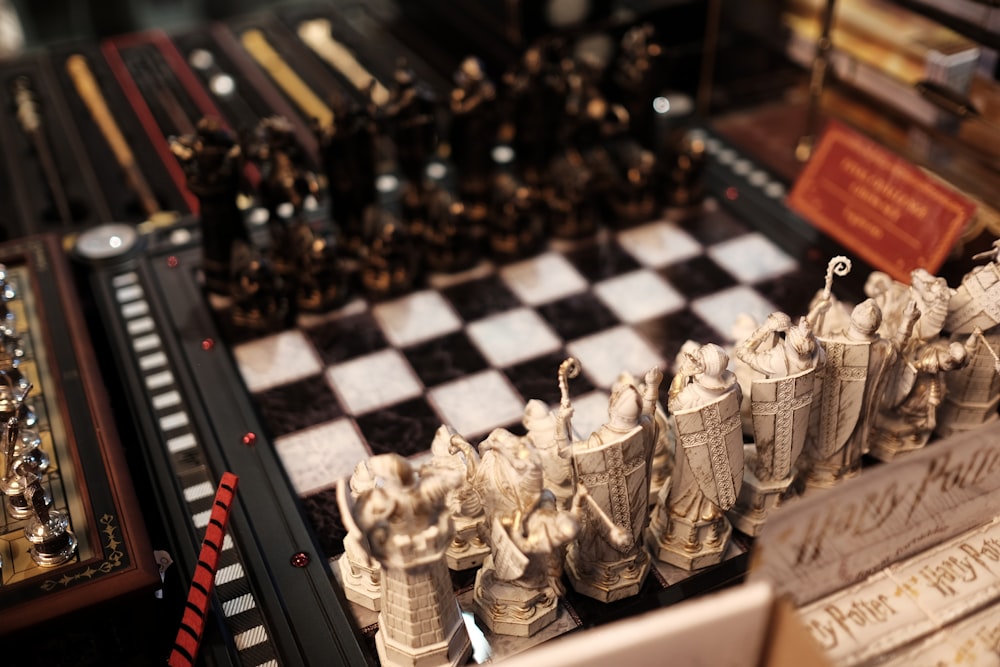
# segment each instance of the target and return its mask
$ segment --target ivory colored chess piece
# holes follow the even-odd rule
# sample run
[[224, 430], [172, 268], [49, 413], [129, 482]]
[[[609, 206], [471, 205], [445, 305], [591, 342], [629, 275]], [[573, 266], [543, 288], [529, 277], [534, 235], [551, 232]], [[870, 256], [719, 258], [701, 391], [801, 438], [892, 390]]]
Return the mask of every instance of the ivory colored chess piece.
[[647, 539], [651, 551], [659, 560], [684, 569], [693, 570], [722, 562], [733, 528], [724, 513], [736, 504], [744, 472], [744, 454], [740, 413], [741, 391], [734, 374], [728, 370], [729, 357], [720, 346], [709, 343], [686, 355], [670, 385], [668, 405], [677, 434], [677, 446], [672, 476], [652, 514]]
[[976, 328], [963, 343], [955, 340], [939, 339], [924, 343], [906, 352], [907, 356], [897, 363], [893, 379], [884, 393], [879, 411], [875, 417], [870, 438], [872, 455], [883, 461], [890, 461], [903, 454], [921, 448], [927, 444], [937, 424], [937, 413], [947, 391], [946, 378], [948, 374], [966, 367], [978, 347], [982, 333]]
[[[662, 373], [656, 367], [646, 373], [643, 391], [631, 384], [618, 387], [610, 397], [607, 422], [585, 440], [574, 442], [572, 449], [577, 483], [587, 490], [587, 502], [582, 505], [585, 519], [579, 534], [568, 549], [566, 567], [570, 583], [577, 592], [605, 602], [610, 602], [638, 594], [650, 567], [649, 556], [643, 547], [643, 538], [648, 519], [649, 471], [657, 437], [655, 413]], [[561, 406], [557, 416], [557, 433], [568, 438], [572, 406]]]
[[[578, 507], [573, 512], [561, 509], [551, 491], [545, 489], [541, 458], [530, 442], [503, 429], [495, 429], [479, 446], [479, 464], [475, 473], [475, 485], [480, 494], [487, 518], [487, 531], [491, 552], [475, 578], [474, 601], [477, 615], [493, 633], [526, 637], [533, 635], [557, 619], [559, 598], [565, 593], [561, 580], [564, 546], [579, 532]], [[472, 446], [456, 435], [451, 441], [471, 458]]]
[[474, 484], [474, 475], [479, 463], [479, 454], [472, 448], [458, 448], [451, 443], [455, 433], [450, 427], [443, 425], [437, 429], [431, 445], [432, 459], [421, 468], [422, 472], [439, 470], [452, 472], [461, 476], [462, 483], [447, 495], [447, 504], [455, 525], [455, 534], [447, 550], [446, 555], [449, 569], [457, 571], [466, 570], [482, 565], [489, 552], [489, 545], [481, 538], [486, 528], [486, 517], [482, 502]]
[[963, 369], [948, 374], [946, 379], [947, 391], [938, 412], [936, 431], [941, 437], [971, 429], [997, 419], [1000, 400], [1000, 363], [996, 351], [1000, 346], [1000, 239], [994, 241], [992, 250], [976, 255], [973, 259], [989, 259], [988, 263], [976, 267], [966, 274], [955, 291], [949, 304], [949, 310], [943, 329], [955, 340], [970, 334], [977, 328], [983, 332], [983, 344], [977, 346], [967, 366]]
[[728, 513], [734, 527], [751, 536], [757, 535], [768, 514], [779, 502], [794, 480], [797, 460], [804, 446], [814, 394], [814, 375], [821, 351], [807, 318], [802, 318], [795, 326], [785, 313], [774, 313], [735, 350], [735, 355], [752, 371], [759, 375], [740, 387], [745, 395], [749, 395], [749, 418], [743, 419], [744, 431], [748, 428], [753, 443], [744, 447], [745, 467], [743, 482], [735, 507]]
[[381, 566], [371, 555], [369, 544], [363, 530], [355, 523], [353, 515], [355, 502], [359, 495], [371, 491], [375, 481], [366, 459], [357, 465], [349, 480], [337, 480], [337, 500], [342, 519], [347, 531], [344, 541], [345, 554], [337, 561], [345, 594], [348, 600], [372, 611], [379, 611], [381, 607]]
[[877, 334], [881, 323], [881, 311], [873, 299], [867, 299], [853, 308], [849, 327], [838, 335], [818, 337], [825, 351], [825, 360], [816, 371], [817, 395], [814, 399], [810, 428], [802, 458], [807, 485], [813, 487], [828, 487], [842, 479], [856, 475], [860, 470], [862, 456], [867, 452], [869, 434], [874, 413], [877, 409], [886, 369], [892, 362], [897, 352], [893, 342]]
[[375, 637], [377, 653], [382, 667], [426, 667], [464, 664], [471, 653], [471, 641], [458, 605], [444, 556], [454, 532], [450, 514], [446, 510], [447, 494], [461, 483], [461, 476], [437, 471], [420, 477], [407, 460], [396, 454], [384, 454], [370, 458], [367, 464], [375, 483], [358, 495], [353, 508], [353, 519], [366, 536], [373, 556], [382, 566], [382, 603], [378, 618], [379, 629]]

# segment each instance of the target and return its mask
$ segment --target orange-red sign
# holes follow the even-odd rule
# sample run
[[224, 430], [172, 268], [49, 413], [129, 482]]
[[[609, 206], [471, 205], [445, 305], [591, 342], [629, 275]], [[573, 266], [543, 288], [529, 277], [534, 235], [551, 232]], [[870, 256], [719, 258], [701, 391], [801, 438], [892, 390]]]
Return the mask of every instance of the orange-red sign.
[[800, 175], [788, 198], [788, 205], [823, 231], [874, 267], [903, 282], [909, 282], [911, 270], [922, 267], [934, 274], [940, 267], [976, 208], [974, 203], [888, 150], [833, 120], [827, 126], [810, 160]]

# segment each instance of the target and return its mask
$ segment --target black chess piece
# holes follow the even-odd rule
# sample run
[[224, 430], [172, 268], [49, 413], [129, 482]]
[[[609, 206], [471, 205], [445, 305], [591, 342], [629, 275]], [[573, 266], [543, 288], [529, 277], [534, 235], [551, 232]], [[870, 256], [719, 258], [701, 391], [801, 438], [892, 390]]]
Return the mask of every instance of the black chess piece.
[[317, 234], [312, 228], [306, 225], [301, 225], [295, 229], [295, 244], [298, 248], [300, 265], [296, 275], [295, 297], [298, 311], [316, 313], [328, 311], [344, 303], [349, 295], [349, 281], [333, 236]]
[[278, 273], [287, 278], [295, 271], [297, 264], [293, 227], [299, 224], [309, 199], [318, 193], [319, 187], [315, 173], [307, 167], [294, 135], [293, 128], [288, 120], [278, 115], [261, 120], [246, 148], [246, 155], [259, 166], [261, 173], [258, 195], [261, 205], [268, 210], [268, 230], [271, 236], [270, 255], [272, 265]]
[[437, 135], [437, 103], [431, 91], [422, 83], [418, 81], [414, 72], [404, 60], [400, 60], [395, 70], [389, 98], [383, 109], [386, 132], [395, 146], [396, 160], [400, 170], [406, 179], [420, 187], [423, 181], [423, 171], [428, 159], [436, 149]]
[[664, 169], [667, 177], [666, 205], [683, 212], [693, 213], [699, 209], [705, 198], [704, 172], [708, 162], [704, 137], [699, 131], [687, 131], [678, 135], [665, 161]]
[[663, 75], [664, 49], [654, 40], [655, 28], [647, 23], [631, 27], [622, 37], [619, 51], [612, 69], [611, 79], [613, 91], [610, 96], [625, 107], [629, 117], [630, 135], [644, 147], [652, 149], [655, 145], [656, 117], [654, 101], [660, 91]]
[[259, 333], [273, 332], [284, 328], [288, 323], [290, 316], [290, 307], [288, 293], [283, 278], [275, 271], [271, 262], [257, 251], [248, 243], [241, 243], [234, 244], [232, 256], [232, 274], [229, 293], [232, 298], [232, 321], [238, 328]]
[[424, 231], [423, 252], [427, 269], [431, 271], [449, 273], [469, 269], [481, 259], [485, 235], [486, 213], [482, 204], [475, 202], [467, 204], [451, 196], [443, 187], [433, 185], [427, 195], [427, 221]]
[[517, 179], [511, 174], [499, 174], [495, 180], [492, 213], [490, 217], [489, 243], [492, 256], [501, 261], [509, 261], [525, 257], [540, 251], [545, 239], [545, 215], [537, 191]]
[[595, 234], [600, 226], [602, 218], [602, 210], [600, 194], [594, 186], [595, 178], [594, 173], [582, 158], [581, 154], [575, 151], [570, 151], [553, 160], [550, 170], [551, 182], [544, 195], [549, 209], [550, 232], [554, 238], [570, 240], [583, 238]]
[[566, 105], [567, 85], [560, 69], [549, 58], [550, 50], [546, 44], [540, 43], [527, 49], [517, 67], [504, 76], [504, 115], [511, 144], [517, 154], [523, 180], [532, 185], [539, 185], [555, 152], [561, 123]]
[[234, 136], [217, 117], [205, 117], [198, 122], [195, 135], [170, 138], [171, 150], [179, 159], [186, 174], [188, 187], [199, 199], [199, 217], [203, 254], [202, 264], [206, 289], [218, 294], [227, 294], [230, 261], [233, 242], [248, 240], [249, 236], [237, 203], [240, 187], [240, 175], [242, 168], [242, 151]]
[[496, 88], [485, 72], [483, 63], [477, 58], [471, 56], [464, 59], [455, 75], [455, 87], [451, 92], [450, 101], [451, 121], [449, 139], [451, 158], [456, 170], [457, 192], [464, 202], [483, 202], [488, 198], [493, 161], [490, 154], [497, 142], [499, 123]]
[[361, 270], [361, 283], [368, 297], [373, 300], [379, 300], [399, 295], [411, 291], [419, 276], [420, 259], [413, 246], [412, 240], [398, 218], [381, 206], [368, 208], [366, 225], [370, 232], [370, 241], [367, 247]]
[[610, 211], [609, 217], [617, 226], [622, 226], [650, 220], [656, 213], [660, 203], [659, 186], [656, 178], [659, 173], [654, 153], [637, 142], [629, 139], [614, 143], [608, 150], [613, 159], [608, 162], [614, 166], [613, 181], [608, 189], [607, 200]]
[[326, 174], [331, 218], [340, 231], [340, 238], [348, 248], [356, 251], [364, 241], [364, 222], [365, 210], [376, 203], [376, 121], [370, 86], [367, 92], [368, 104], [360, 105], [351, 101], [339, 90], [332, 92], [330, 103], [334, 111], [333, 121], [328, 126], [315, 128], [320, 143], [324, 170]]

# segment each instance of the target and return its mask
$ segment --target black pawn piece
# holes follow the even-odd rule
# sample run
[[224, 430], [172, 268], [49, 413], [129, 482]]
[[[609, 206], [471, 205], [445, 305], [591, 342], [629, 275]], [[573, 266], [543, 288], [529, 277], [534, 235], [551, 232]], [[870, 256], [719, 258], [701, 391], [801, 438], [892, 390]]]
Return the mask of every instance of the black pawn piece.
[[368, 212], [367, 227], [372, 230], [372, 237], [362, 266], [361, 281], [367, 295], [371, 300], [381, 300], [409, 292], [417, 281], [419, 268], [418, 257], [412, 245], [412, 240], [403, 228], [399, 220], [388, 211], [380, 207], [371, 207]]
[[608, 200], [615, 223], [622, 226], [650, 220], [656, 214], [659, 203], [656, 186], [657, 165], [655, 155], [637, 142], [625, 141], [615, 145], [611, 151], [614, 158], [613, 163], [615, 167], [614, 181], [608, 194]]
[[501, 261], [509, 261], [532, 255], [540, 250], [545, 238], [545, 217], [536, 192], [509, 174], [500, 174], [495, 182], [493, 208], [489, 238], [491, 255]]
[[707, 158], [704, 136], [697, 131], [690, 131], [683, 134], [677, 142], [674, 151], [669, 157], [666, 165], [668, 178], [667, 205], [672, 208], [693, 212], [699, 209], [705, 198], [704, 175]]
[[239, 328], [259, 333], [278, 331], [287, 325], [290, 312], [288, 295], [283, 279], [277, 273], [269, 261], [251, 248], [249, 244], [242, 243], [234, 246], [232, 277], [230, 285], [230, 294], [233, 300], [232, 313], [233, 323]]
[[579, 153], [571, 152], [554, 160], [551, 169], [551, 185], [547, 192], [546, 197], [550, 215], [550, 232], [556, 239], [573, 240], [595, 235], [600, 225], [602, 216], [599, 193], [594, 188], [594, 174], [581, 158]]
[[206, 289], [217, 294], [227, 294], [230, 261], [233, 242], [248, 240], [248, 234], [237, 202], [242, 164], [242, 151], [235, 137], [218, 118], [207, 117], [198, 122], [195, 135], [170, 138], [171, 151], [178, 157], [186, 173], [188, 188], [198, 197], [203, 256], [203, 269]]
[[477, 215], [482, 205], [467, 205], [453, 198], [442, 188], [436, 187], [428, 195], [427, 225], [424, 231], [424, 256], [428, 270], [443, 273], [452, 273], [470, 268], [478, 262], [482, 253], [482, 244], [484, 236], [485, 213]]
[[349, 295], [348, 277], [342, 266], [342, 262], [332, 236], [317, 235], [309, 226], [303, 225], [296, 230], [296, 243], [299, 247], [300, 266], [297, 275], [298, 279], [295, 292], [298, 311], [316, 313], [328, 311], [344, 303]]

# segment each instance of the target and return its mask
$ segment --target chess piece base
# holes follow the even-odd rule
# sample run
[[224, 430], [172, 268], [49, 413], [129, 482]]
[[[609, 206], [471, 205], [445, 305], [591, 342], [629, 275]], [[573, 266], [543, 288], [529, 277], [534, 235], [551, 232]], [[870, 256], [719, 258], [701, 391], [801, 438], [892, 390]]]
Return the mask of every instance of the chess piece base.
[[[382, 667], [455, 667], [465, 664], [472, 652], [471, 641], [463, 623], [458, 624], [448, 640], [428, 645], [418, 649], [411, 648], [388, 639], [382, 631], [377, 632], [375, 638], [377, 654]], [[378, 623], [382, 624], [381, 613]]]
[[674, 516], [669, 519], [669, 525], [664, 525], [663, 515], [666, 511], [661, 507], [657, 507], [647, 532], [647, 544], [650, 551], [655, 558], [670, 565], [691, 571], [718, 564], [723, 560], [732, 532], [732, 526], [727, 518], [721, 514], [715, 519], [693, 522], [683, 517]]
[[381, 608], [381, 567], [376, 563], [370, 567], [351, 562], [346, 553], [338, 561], [338, 565], [346, 598], [350, 601], [369, 610], [378, 612]]
[[793, 475], [789, 476], [780, 480], [768, 481], [762, 481], [758, 479], [751, 469], [745, 469], [743, 481], [735, 507], [727, 513], [730, 523], [739, 531], [749, 536], [757, 536], [764, 524], [768, 515], [779, 503], [781, 498], [793, 482]]
[[446, 559], [449, 569], [453, 571], [462, 571], [481, 566], [490, 552], [489, 547], [479, 538], [477, 526], [480, 520], [471, 521], [455, 518], [456, 533], [446, 552]]
[[647, 553], [641, 548], [635, 556], [612, 563], [601, 563], [594, 566], [588, 571], [583, 569], [575, 556], [576, 551], [571, 544], [566, 562], [566, 573], [573, 588], [576, 592], [606, 603], [624, 599], [638, 594], [650, 569], [651, 564]]
[[555, 621], [558, 615], [558, 599], [550, 596], [536, 603], [531, 603], [532, 598], [538, 597], [538, 591], [527, 589], [513, 584], [492, 579], [488, 586], [490, 600], [485, 599], [482, 588], [485, 569], [477, 573], [474, 600], [477, 616], [491, 632], [496, 634], [523, 637], [530, 637]]
[[926, 445], [930, 438], [931, 432], [910, 428], [901, 422], [897, 424], [887, 424], [874, 430], [870, 439], [870, 454], [879, 460], [885, 462], [889, 462], [907, 453], [921, 449]]

